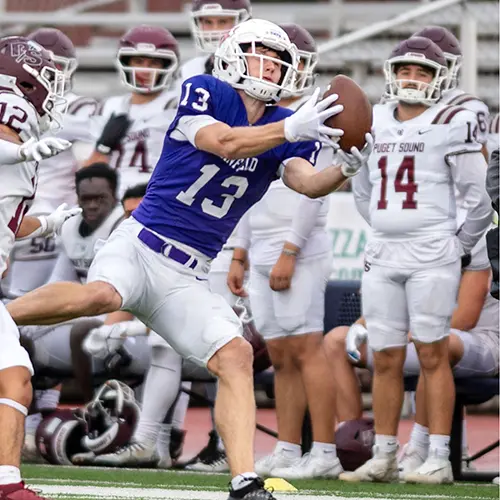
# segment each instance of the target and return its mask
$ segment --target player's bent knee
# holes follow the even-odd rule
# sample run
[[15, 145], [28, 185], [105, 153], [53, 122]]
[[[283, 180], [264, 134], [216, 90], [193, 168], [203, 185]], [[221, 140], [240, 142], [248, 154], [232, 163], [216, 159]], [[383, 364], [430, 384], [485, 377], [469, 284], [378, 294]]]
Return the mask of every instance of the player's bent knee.
[[25, 366], [15, 366], [0, 371], [0, 399], [5, 400], [12, 400], [27, 408], [30, 406], [33, 394], [31, 379], [31, 372]]
[[216, 352], [209, 361], [207, 367], [210, 371], [220, 378], [230, 377], [235, 373], [245, 373], [249, 376], [252, 376], [253, 352], [252, 345], [242, 337], [238, 337], [233, 339]]
[[87, 307], [86, 315], [92, 316], [93, 315], [98, 315], [112, 312], [119, 310], [122, 304], [122, 298], [115, 288], [111, 284], [101, 281], [96, 281], [85, 285], [86, 290], [85, 303]]
[[339, 359], [339, 357], [346, 357], [345, 345], [345, 341], [349, 327], [345, 326], [340, 326], [333, 329], [325, 335], [323, 342], [324, 347], [326, 354], [329, 359]]

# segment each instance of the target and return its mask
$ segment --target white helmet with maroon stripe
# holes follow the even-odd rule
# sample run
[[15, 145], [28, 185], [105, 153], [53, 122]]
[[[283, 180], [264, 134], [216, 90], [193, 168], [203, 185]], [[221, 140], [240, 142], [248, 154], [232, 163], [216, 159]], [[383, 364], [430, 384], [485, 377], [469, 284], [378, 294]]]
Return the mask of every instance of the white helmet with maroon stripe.
[[[251, 18], [251, 9], [250, 0], [193, 0], [191, 11], [191, 29], [197, 48], [203, 52], [214, 53], [218, 46], [223, 36], [232, 28], [238, 24]], [[210, 26], [203, 21], [207, 18], [221, 18], [227, 21], [225, 29], [221, 29], [217, 26]]]

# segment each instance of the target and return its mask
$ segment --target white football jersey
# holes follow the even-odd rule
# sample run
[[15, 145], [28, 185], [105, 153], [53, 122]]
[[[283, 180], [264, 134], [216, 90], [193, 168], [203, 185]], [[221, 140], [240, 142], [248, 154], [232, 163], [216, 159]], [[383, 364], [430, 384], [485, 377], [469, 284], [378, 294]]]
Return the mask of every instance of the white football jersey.
[[[71, 218], [66, 221], [61, 230], [61, 240], [64, 254], [71, 262], [78, 277], [82, 282], [86, 281], [88, 271], [98, 249], [100, 249], [95, 246], [100, 244], [99, 240], [103, 241], [107, 240], [110, 234], [120, 222], [124, 215], [123, 209], [121, 205], [117, 205], [110, 214], [97, 229], [90, 234], [83, 236], [80, 231], [80, 228], [83, 218], [81, 214]], [[57, 273], [57, 269], [53, 272]]]
[[[0, 165], [0, 277], [7, 267], [7, 260], [14, 244], [15, 236], [26, 213], [34, 198], [38, 179], [38, 162], [32, 161], [28, 162], [22, 162], [15, 165]], [[40, 135], [38, 116], [33, 106], [25, 99], [11, 92], [3, 91], [0, 94], [0, 124], [8, 126], [19, 134], [24, 141], [32, 137], [38, 140]]]
[[[76, 205], [75, 174], [79, 166], [73, 147], [53, 157], [42, 161], [39, 165], [39, 179], [36, 198], [30, 210], [30, 215], [49, 213], [53, 211], [62, 203], [67, 203], [71, 206]], [[90, 117], [95, 113], [97, 106], [97, 101], [92, 98], [78, 96], [70, 92], [64, 96], [68, 101], [68, 109], [62, 120], [62, 127], [54, 136], [70, 141], [74, 144], [78, 142], [91, 143], [95, 142], [95, 138], [92, 133], [89, 124]], [[46, 136], [54, 135], [49, 131]]]
[[[294, 219], [300, 209], [306, 211], [309, 207], [301, 206], [300, 203], [304, 196], [288, 188], [280, 178], [271, 184], [268, 190], [260, 201], [251, 208], [247, 214], [250, 233], [250, 262], [255, 265], [270, 265], [275, 264], [290, 233]], [[313, 219], [308, 222], [310, 230], [307, 240], [301, 249], [300, 258], [327, 254], [332, 246], [325, 230], [329, 206], [327, 196], [316, 200], [306, 199], [305, 203], [311, 206]], [[320, 170], [332, 164], [332, 150], [324, 147], [317, 160], [316, 168]], [[309, 95], [302, 97], [290, 105], [289, 109], [296, 110], [309, 99]]]
[[490, 123], [489, 127], [489, 131], [487, 143], [488, 156], [491, 157], [494, 150], [499, 148], [500, 146], [499, 126], [500, 114], [498, 113], [492, 117]]
[[130, 104], [131, 94], [111, 97], [104, 102], [98, 120], [101, 127], [93, 132], [97, 134], [94, 139], [98, 139], [107, 121], [112, 114], [116, 115], [126, 113], [132, 123], [126, 135], [122, 140], [119, 150], [112, 153], [109, 163], [113, 168], [117, 169], [119, 176], [119, 196], [121, 197], [127, 189], [141, 183], [147, 183], [161, 154], [165, 135], [176, 114], [177, 96], [174, 91], [164, 90], [153, 100], [145, 104]]
[[[396, 102], [374, 106], [373, 118], [374, 148], [367, 165], [353, 180], [353, 190], [359, 211], [369, 222], [373, 230], [373, 241], [397, 242], [440, 241], [439, 255], [435, 254], [436, 248], [427, 255], [411, 250], [416, 260], [423, 265], [440, 260], [447, 261], [453, 260], [459, 252], [453, 237], [457, 231], [457, 206], [454, 187], [461, 181], [453, 178], [450, 162], [457, 155], [468, 152], [480, 152], [481, 146], [475, 139], [473, 131], [477, 124], [475, 113], [463, 108], [438, 104], [430, 107], [416, 118], [402, 122], [395, 118]], [[387, 256], [378, 259], [386, 265], [392, 265]], [[393, 265], [397, 265], [397, 257], [393, 255]], [[364, 206], [364, 200], [368, 198], [368, 207]], [[478, 155], [480, 161], [484, 163], [483, 159]]]
[[182, 65], [179, 72], [179, 75], [175, 82], [174, 87], [177, 93], [180, 94], [182, 85], [184, 81], [194, 76], [205, 74], [207, 69], [207, 64], [208, 60], [211, 56], [203, 55], [205, 56], [199, 56], [189, 60]]
[[459, 106], [474, 112], [476, 115], [478, 127], [477, 128], [477, 141], [482, 144], [487, 143], [488, 133], [488, 127], [490, 120], [490, 115], [488, 106], [480, 99], [459, 89], [455, 88], [444, 92], [439, 102], [443, 104]]

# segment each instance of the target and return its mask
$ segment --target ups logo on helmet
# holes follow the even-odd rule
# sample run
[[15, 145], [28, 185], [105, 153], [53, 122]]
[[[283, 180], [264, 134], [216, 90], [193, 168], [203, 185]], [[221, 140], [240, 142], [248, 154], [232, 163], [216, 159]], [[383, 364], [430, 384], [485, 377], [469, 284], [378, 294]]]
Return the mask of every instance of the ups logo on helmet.
[[10, 50], [10, 56], [18, 63], [22, 64], [24, 63], [30, 65], [28, 66], [37, 67], [42, 66], [43, 63], [42, 50], [41, 46], [33, 42], [25, 43], [27, 42], [14, 42], [6, 46], [3, 50], [5, 51]]

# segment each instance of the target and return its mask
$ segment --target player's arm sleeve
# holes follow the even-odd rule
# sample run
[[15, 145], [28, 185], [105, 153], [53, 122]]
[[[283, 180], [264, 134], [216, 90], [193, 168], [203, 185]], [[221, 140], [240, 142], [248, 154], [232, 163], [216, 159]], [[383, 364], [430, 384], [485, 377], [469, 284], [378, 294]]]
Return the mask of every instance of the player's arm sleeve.
[[369, 225], [371, 221], [370, 214], [370, 202], [372, 189], [372, 185], [369, 178], [369, 170], [367, 165], [364, 165], [359, 171], [357, 175], [352, 178], [351, 182], [355, 203], [358, 211]]
[[79, 282], [78, 276], [72, 262], [63, 250], [62, 250], [59, 255], [47, 283], [52, 283], [56, 282], [65, 281]]
[[470, 253], [481, 237], [488, 228], [492, 220], [492, 212], [491, 203], [485, 188], [486, 173], [487, 167], [486, 162], [481, 152], [481, 146], [474, 138], [471, 132], [477, 125], [474, 114], [467, 111], [459, 113], [464, 115], [455, 124], [452, 120], [449, 130], [449, 147], [446, 161], [450, 168], [454, 183], [464, 200], [464, 204], [467, 208], [467, 214], [464, 222], [457, 232], [457, 236], [465, 253]]
[[[327, 202], [327, 197], [322, 197], [313, 199], [303, 195], [301, 195], [292, 219], [292, 224], [285, 240], [299, 248], [303, 247], [316, 224], [318, 216], [323, 204]], [[331, 148], [323, 146], [317, 155], [316, 164], [316, 170], [320, 171], [326, 168], [332, 164], [333, 152]]]
[[251, 209], [245, 213], [236, 226], [235, 233], [232, 239], [234, 248], [242, 248], [246, 250], [250, 249], [251, 241], [251, 237], [250, 214]]

